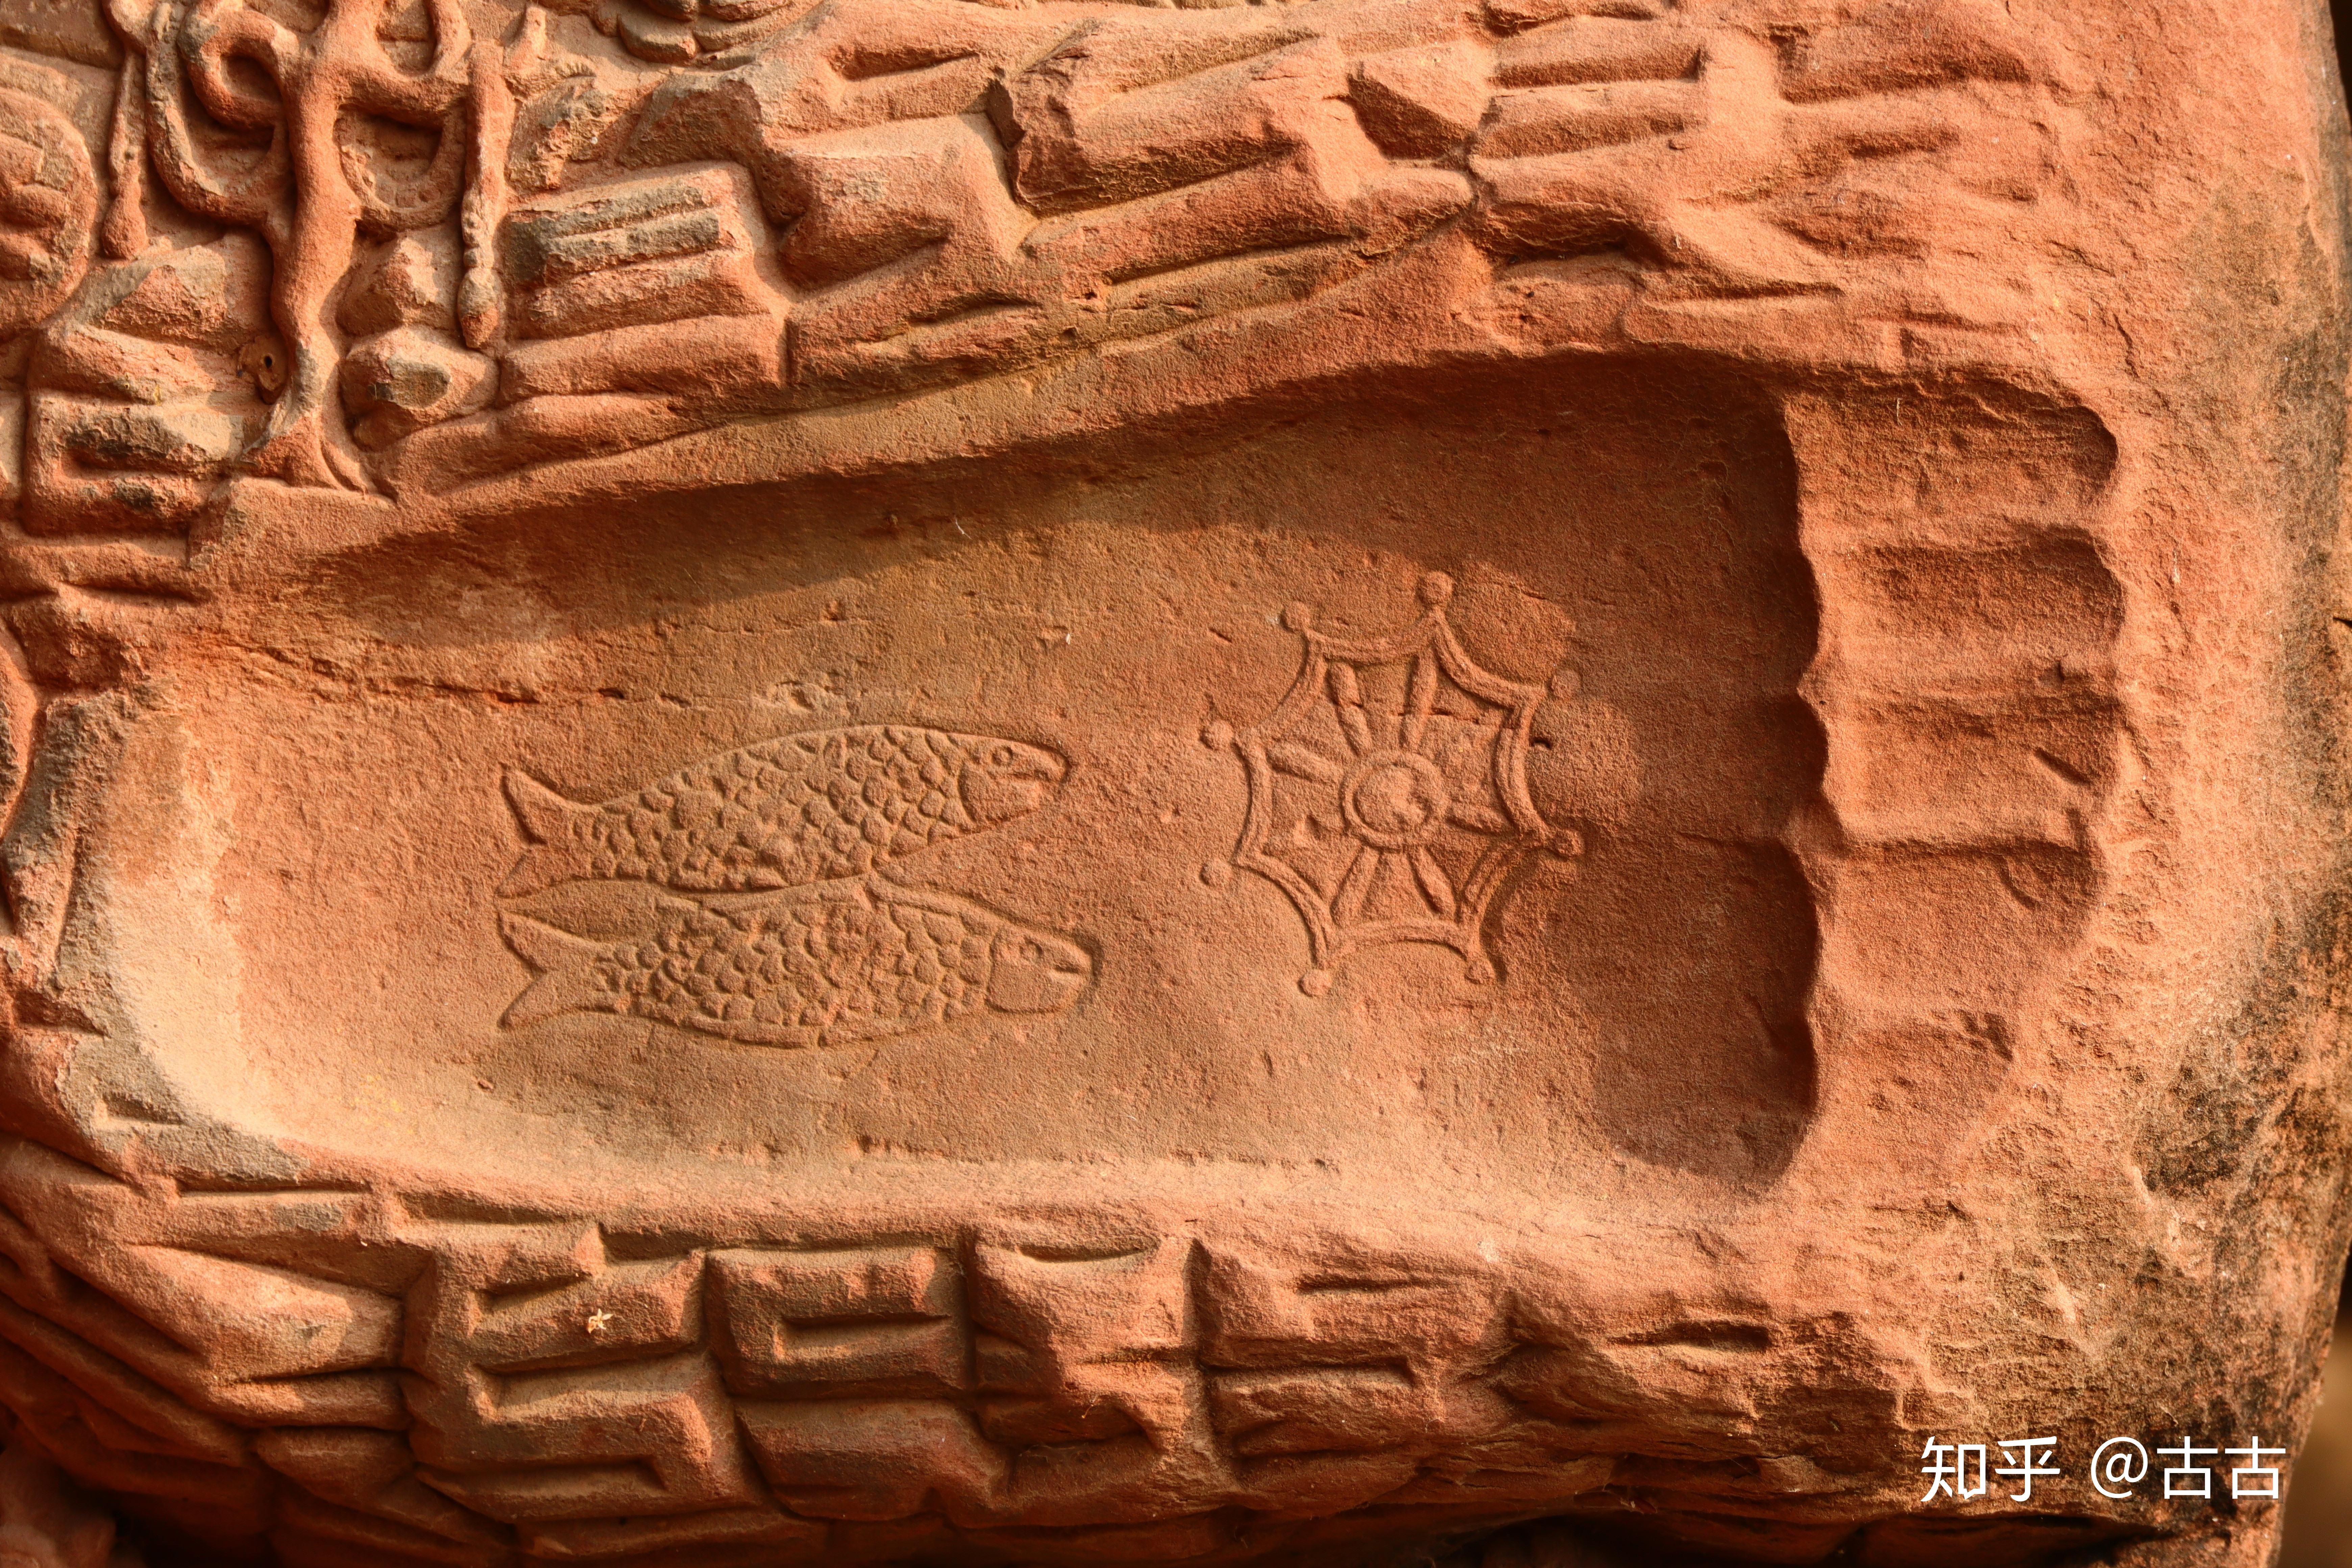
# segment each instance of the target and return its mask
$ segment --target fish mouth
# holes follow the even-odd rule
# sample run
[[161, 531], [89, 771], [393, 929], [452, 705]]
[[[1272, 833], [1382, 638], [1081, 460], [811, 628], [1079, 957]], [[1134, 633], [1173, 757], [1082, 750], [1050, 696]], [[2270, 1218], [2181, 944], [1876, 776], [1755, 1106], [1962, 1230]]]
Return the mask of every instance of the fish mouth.
[[975, 820], [993, 826], [1033, 813], [1043, 806], [1067, 774], [1067, 764], [1061, 757], [1039, 748], [999, 741], [983, 743], [975, 761], [963, 769], [958, 786], [965, 808]]
[[1016, 1014], [1055, 1013], [1070, 1005], [1091, 983], [1095, 965], [1090, 954], [1072, 942], [1045, 932], [1011, 929], [1000, 932], [994, 943], [987, 994], [988, 1005], [999, 1011]]

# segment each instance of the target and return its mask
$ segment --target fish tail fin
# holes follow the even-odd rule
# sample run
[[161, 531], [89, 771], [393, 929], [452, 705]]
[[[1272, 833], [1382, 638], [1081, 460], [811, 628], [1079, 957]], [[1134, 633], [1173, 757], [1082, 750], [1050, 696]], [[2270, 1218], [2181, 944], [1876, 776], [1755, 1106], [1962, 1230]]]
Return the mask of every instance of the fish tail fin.
[[509, 913], [500, 914], [501, 932], [509, 946], [536, 972], [535, 977], [516, 998], [500, 1020], [502, 1028], [520, 1028], [567, 1012], [612, 1010], [612, 995], [598, 981], [593, 963], [604, 951], [598, 943], [567, 933], [544, 923]]
[[570, 801], [521, 770], [510, 768], [503, 773], [503, 791], [525, 836], [532, 840], [498, 890], [501, 897], [520, 897], [575, 878], [571, 841], [573, 824], [593, 815], [598, 808]]

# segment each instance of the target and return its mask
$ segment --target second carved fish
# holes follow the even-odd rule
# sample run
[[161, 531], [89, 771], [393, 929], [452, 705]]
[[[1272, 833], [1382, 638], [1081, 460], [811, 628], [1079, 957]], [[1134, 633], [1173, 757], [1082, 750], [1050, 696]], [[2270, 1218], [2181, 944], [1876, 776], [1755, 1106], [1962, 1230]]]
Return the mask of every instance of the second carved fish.
[[1067, 764], [1053, 752], [1009, 740], [911, 726], [873, 725], [798, 733], [763, 742], [689, 764], [650, 786], [594, 805], [569, 800], [518, 769], [506, 773], [505, 792], [531, 843], [499, 891], [515, 898], [577, 879], [642, 881], [691, 892], [740, 892], [786, 889], [865, 874], [940, 843], [992, 828], [1038, 809], [1064, 779]]
[[520, 1027], [569, 1012], [609, 1012], [750, 1044], [822, 1046], [888, 1038], [946, 1024], [985, 1009], [1012, 1014], [1057, 1013], [1074, 1002], [1091, 981], [1094, 960], [1078, 945], [953, 895], [903, 887], [877, 878], [835, 882], [814, 889], [706, 901], [660, 899], [649, 931], [633, 941], [593, 942], [509, 912], [500, 921], [508, 942], [537, 973], [506, 1015], [505, 1026]]

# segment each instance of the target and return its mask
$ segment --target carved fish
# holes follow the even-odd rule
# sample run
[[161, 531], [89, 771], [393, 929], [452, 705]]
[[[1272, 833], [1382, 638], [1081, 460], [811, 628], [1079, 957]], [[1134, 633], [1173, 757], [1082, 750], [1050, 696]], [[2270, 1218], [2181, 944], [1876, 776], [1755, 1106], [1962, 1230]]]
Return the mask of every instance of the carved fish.
[[1076, 1000], [1092, 977], [1092, 958], [1076, 944], [958, 897], [866, 879], [803, 891], [706, 902], [661, 899], [652, 933], [637, 941], [597, 942], [510, 912], [500, 917], [505, 940], [539, 974], [507, 1010], [503, 1026], [517, 1028], [571, 1011], [605, 1011], [751, 1044], [827, 1045], [887, 1038], [943, 1025], [987, 1007], [1011, 1014], [1056, 1013]]
[[784, 889], [866, 874], [937, 844], [1000, 826], [1045, 805], [1067, 770], [1062, 758], [1041, 748], [997, 738], [905, 726], [863, 726], [787, 735], [698, 762], [642, 790], [595, 805], [573, 802], [516, 769], [505, 773], [505, 792], [531, 845], [499, 890], [515, 898], [572, 879], [643, 880], [688, 892], [741, 892]]

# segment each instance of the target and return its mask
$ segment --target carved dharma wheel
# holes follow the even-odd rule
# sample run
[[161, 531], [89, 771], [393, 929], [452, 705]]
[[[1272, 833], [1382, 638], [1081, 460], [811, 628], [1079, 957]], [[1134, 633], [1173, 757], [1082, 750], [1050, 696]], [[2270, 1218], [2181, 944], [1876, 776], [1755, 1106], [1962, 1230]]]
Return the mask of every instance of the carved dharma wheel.
[[1151, 1564], [2257, 1568], [2269, 1561], [2346, 1250], [2345, 785], [2346, 116], [2324, 13], [2286, 0], [0, 0], [0, 1559], [70, 1564], [685, 1568]]

